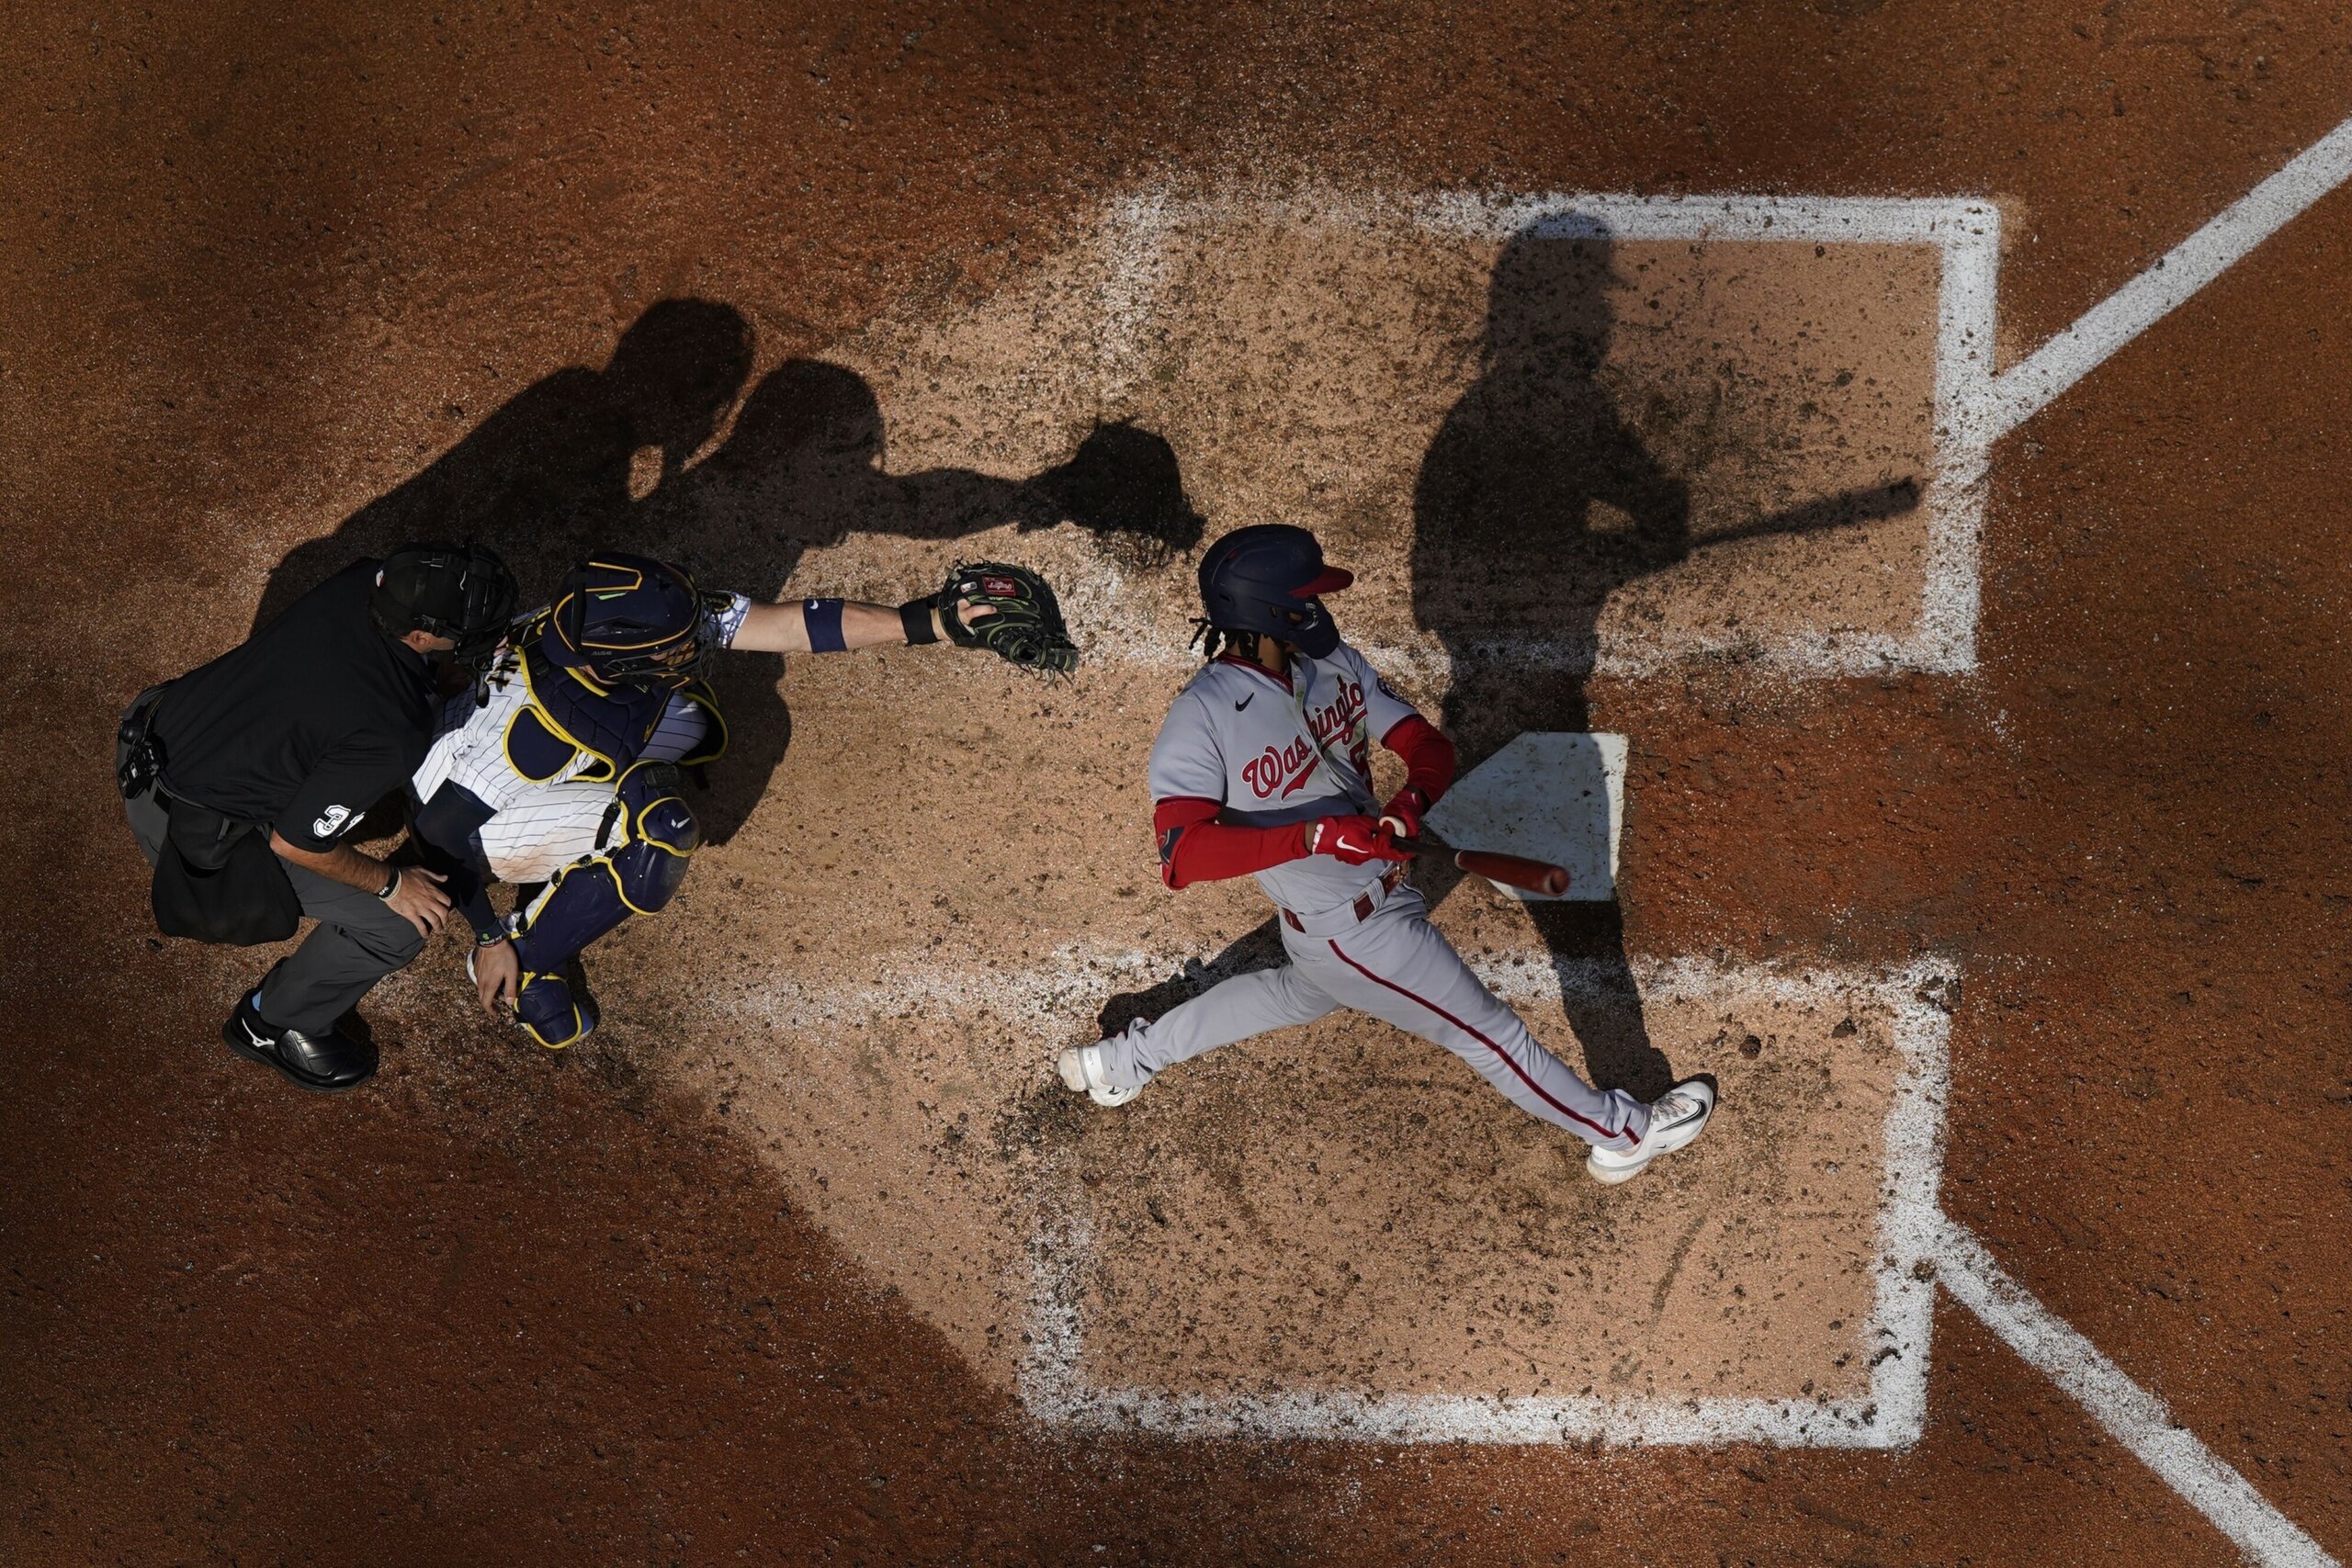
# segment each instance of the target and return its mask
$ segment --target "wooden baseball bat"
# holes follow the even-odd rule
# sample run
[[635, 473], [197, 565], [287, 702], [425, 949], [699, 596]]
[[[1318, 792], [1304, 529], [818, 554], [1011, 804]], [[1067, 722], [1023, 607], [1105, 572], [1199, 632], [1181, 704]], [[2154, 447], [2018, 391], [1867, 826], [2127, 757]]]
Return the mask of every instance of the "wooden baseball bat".
[[1457, 849], [1425, 839], [1397, 839], [1396, 847], [1414, 853], [1448, 856], [1458, 868], [1498, 883], [1554, 897], [1564, 895], [1569, 885], [1569, 873], [1557, 864], [1497, 852]]

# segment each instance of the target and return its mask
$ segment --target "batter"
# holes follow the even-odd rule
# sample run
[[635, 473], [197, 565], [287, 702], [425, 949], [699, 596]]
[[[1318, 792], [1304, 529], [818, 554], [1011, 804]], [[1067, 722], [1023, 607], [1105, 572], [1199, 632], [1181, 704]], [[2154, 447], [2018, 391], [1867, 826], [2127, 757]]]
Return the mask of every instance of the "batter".
[[[1213, 544], [1199, 567], [1208, 662], [1177, 696], [1148, 765], [1164, 880], [1170, 888], [1251, 874], [1276, 906], [1287, 964], [1233, 977], [1151, 1021], [1138, 1021], [1114, 1038], [1062, 1052], [1057, 1066], [1065, 1086], [1109, 1107], [1126, 1103], [1167, 1066], [1269, 1030], [1311, 1022], [1346, 1005], [1453, 1050], [1514, 1104], [1589, 1144], [1586, 1168], [1601, 1183], [1621, 1183], [1701, 1134], [1712, 1115], [1715, 1091], [1705, 1078], [1687, 1079], [1647, 1105], [1619, 1090], [1596, 1090], [1535, 1040], [1517, 1015], [1490, 993], [1428, 920], [1426, 900], [1404, 881], [1397, 839], [1418, 836], [1422, 816], [1453, 781], [1454, 748], [1341, 639], [1319, 596], [1350, 586], [1352, 574], [1325, 565], [1318, 541], [1304, 528], [1268, 524], [1238, 529]], [[1369, 753], [1373, 736], [1407, 763], [1406, 785], [1385, 805], [1375, 804]]]

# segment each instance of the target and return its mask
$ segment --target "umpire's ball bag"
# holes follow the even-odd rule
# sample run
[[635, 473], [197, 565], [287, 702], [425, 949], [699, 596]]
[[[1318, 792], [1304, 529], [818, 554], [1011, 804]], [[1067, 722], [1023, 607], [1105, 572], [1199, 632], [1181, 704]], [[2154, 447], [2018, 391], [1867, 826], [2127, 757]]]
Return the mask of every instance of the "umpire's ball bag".
[[152, 895], [156, 928], [164, 934], [213, 943], [246, 946], [284, 940], [296, 931], [301, 911], [299, 897], [264, 831], [185, 802], [170, 800], [168, 836], [156, 863]]

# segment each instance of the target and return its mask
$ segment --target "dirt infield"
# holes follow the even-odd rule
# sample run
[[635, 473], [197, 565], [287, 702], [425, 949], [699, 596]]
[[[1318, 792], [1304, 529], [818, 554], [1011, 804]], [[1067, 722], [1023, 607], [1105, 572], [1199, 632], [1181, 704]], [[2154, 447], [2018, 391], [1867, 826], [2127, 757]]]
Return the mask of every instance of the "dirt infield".
[[[2225, 1562], [2230, 1541], [1934, 1276], [1938, 1210], [2325, 1551], [2352, 1551], [2346, 1337], [2345, 777], [2343, 299], [2352, 198], [2332, 194], [1959, 474], [1949, 262], [1933, 243], [1666, 236], [1628, 224], [1644, 198], [1983, 200], [1999, 212], [1995, 368], [2016, 364], [2352, 109], [2352, 31], [2316, 15], [1822, 6], [1774, 17], [954, 9], [849, 18], [709, 6], [644, 16], [149, 18], [28, 13], [0, 109], [15, 158], [0, 193], [0, 419], [18, 660], [0, 730], [18, 785], [6, 989], [18, 1024], [0, 1113], [0, 1559], [45, 1562], [624, 1561]], [[496, 533], [533, 583], [591, 537], [661, 548], [757, 593], [909, 594], [958, 557], [1000, 552], [1055, 574], [1091, 657], [1064, 686], [933, 649], [730, 670], [738, 748], [702, 805], [714, 833], [676, 906], [591, 954], [611, 1027], [551, 1058], [481, 1023], [441, 945], [368, 1003], [386, 1068], [359, 1096], [300, 1098], [215, 1044], [219, 1013], [261, 959], [155, 941], [103, 758], [129, 694], [223, 648], [328, 562], [455, 525]], [[1724, 1120], [1694, 1152], [1611, 1191], [1441, 1052], [1367, 1021], [1331, 1020], [1192, 1063], [1111, 1112], [1053, 1084], [1050, 1051], [1264, 953], [1253, 892], [1158, 885], [1140, 762], [1186, 662], [1190, 568], [1204, 536], [1268, 515], [1312, 522], [1365, 580], [1343, 622], [1480, 759], [1521, 731], [1604, 728], [1630, 737], [1620, 905], [1541, 911], [1441, 882], [1438, 920], [1544, 1037], [1612, 1082], [1715, 1073]]]

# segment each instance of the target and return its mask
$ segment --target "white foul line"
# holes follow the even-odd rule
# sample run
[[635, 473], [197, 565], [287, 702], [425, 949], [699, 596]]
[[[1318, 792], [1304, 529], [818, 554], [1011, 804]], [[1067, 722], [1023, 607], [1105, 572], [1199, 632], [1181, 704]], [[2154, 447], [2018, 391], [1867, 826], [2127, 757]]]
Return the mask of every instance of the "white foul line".
[[2138, 276], [1996, 379], [1980, 412], [1984, 441], [1994, 441], [2044, 407], [2155, 321], [2179, 305], [2352, 175], [2352, 119], [2347, 119]]
[[1976, 1237], [1962, 1225], [1945, 1218], [1938, 1268], [1943, 1285], [2027, 1362], [2049, 1377], [2087, 1411], [2105, 1429], [2236, 1545], [2248, 1560], [2267, 1568], [2333, 1568], [2335, 1560], [2177, 1422], [2162, 1401], [2135, 1383], [2084, 1336], [2043, 1307], [1998, 1266]]

